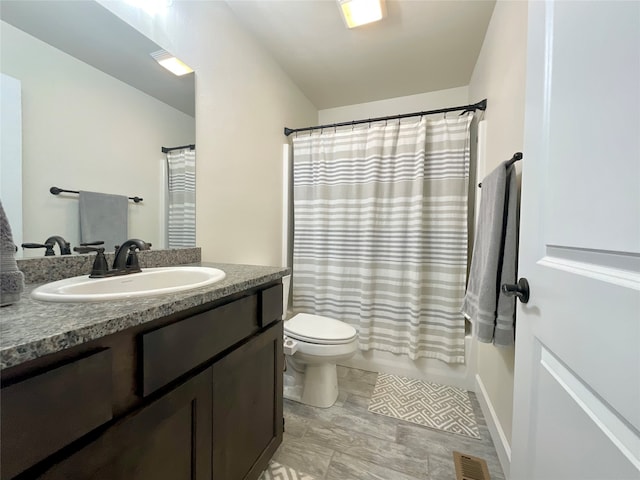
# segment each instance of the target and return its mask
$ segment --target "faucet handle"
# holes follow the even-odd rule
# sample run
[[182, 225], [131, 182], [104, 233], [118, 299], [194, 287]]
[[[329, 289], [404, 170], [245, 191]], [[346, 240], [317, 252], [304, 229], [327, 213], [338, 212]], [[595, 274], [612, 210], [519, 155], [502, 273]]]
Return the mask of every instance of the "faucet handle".
[[104, 247], [96, 247], [83, 244], [80, 244], [83, 246], [74, 247], [73, 249], [74, 251], [79, 253], [84, 254], [92, 252], [104, 252]]
[[44, 248], [46, 249], [45, 254], [45, 256], [55, 256], [55, 253], [53, 249], [54, 244], [52, 243], [38, 244], [40, 243], [23, 243], [21, 244], [22, 248], [32, 249], [39, 248]]
[[83, 253], [96, 252], [96, 256], [92, 268], [92, 270], [89, 276], [91, 278], [100, 278], [105, 276], [109, 271], [108, 263], [104, 254], [104, 247], [81, 246], [79, 247], [74, 247], [73, 250], [79, 253]]

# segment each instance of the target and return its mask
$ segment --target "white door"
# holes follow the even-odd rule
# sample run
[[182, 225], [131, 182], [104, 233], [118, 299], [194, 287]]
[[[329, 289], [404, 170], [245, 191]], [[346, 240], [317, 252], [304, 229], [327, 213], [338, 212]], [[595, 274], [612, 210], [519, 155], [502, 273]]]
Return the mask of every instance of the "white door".
[[527, 81], [520, 243], [519, 276], [528, 278], [532, 295], [527, 305], [519, 304], [517, 321], [511, 480], [640, 479], [640, 2], [590, 1], [533, 1], [529, 3]]

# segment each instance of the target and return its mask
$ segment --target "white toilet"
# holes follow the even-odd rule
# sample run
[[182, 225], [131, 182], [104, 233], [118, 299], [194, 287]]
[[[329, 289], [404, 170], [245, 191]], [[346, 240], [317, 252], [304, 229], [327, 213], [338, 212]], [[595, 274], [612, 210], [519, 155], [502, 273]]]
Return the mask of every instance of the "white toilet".
[[322, 408], [328, 408], [334, 404], [338, 395], [336, 362], [351, 358], [357, 352], [357, 331], [351, 326], [335, 319], [303, 313], [297, 314], [288, 321], [288, 302], [291, 277], [286, 275], [283, 280], [284, 349], [286, 357], [286, 371], [284, 377], [284, 396], [295, 401]]
[[284, 323], [284, 348], [286, 356], [287, 371], [285, 375], [285, 397], [316, 407], [327, 408], [334, 404], [338, 396], [337, 372], [336, 363], [350, 358], [356, 353], [358, 343], [357, 332], [354, 327], [338, 320], [313, 314], [300, 313]]

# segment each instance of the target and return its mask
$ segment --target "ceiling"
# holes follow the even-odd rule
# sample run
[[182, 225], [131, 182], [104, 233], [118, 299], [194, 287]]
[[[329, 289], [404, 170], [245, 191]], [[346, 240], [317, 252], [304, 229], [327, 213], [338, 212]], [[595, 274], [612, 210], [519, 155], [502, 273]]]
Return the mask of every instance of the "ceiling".
[[1, 0], [0, 5], [0, 19], [29, 34], [118, 79], [195, 118], [195, 83], [193, 74], [177, 77], [166, 70], [150, 57], [150, 53], [160, 50], [159, 46], [117, 17], [98, 3], [91, 1], [50, 0], [44, 1], [10, 0]]
[[360, 103], [468, 85], [495, 5], [495, 0], [444, 0], [386, 0], [387, 15], [382, 21], [350, 30], [345, 27], [336, 0], [226, 0], [239, 21], [272, 55], [314, 105], [320, 109]]
[[[350, 30], [345, 27], [336, 0], [225, 0], [241, 25], [263, 45], [315, 106], [320, 109], [366, 102], [468, 85], [496, 0], [386, 0], [387, 15], [382, 21]], [[177, 78], [159, 66], [148, 54], [161, 48], [94, 1], [49, 0], [45, 1], [1, 0], [0, 19], [190, 115], [195, 116], [194, 74]]]

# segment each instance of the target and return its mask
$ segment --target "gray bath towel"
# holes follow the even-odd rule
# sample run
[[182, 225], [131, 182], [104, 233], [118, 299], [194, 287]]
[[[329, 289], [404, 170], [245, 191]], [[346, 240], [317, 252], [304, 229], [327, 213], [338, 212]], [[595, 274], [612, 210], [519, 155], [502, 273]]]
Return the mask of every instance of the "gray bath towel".
[[80, 191], [79, 196], [79, 210], [81, 243], [100, 241], [104, 241], [105, 251], [114, 251], [114, 246], [123, 244], [128, 238], [128, 200], [126, 196]]
[[501, 285], [505, 283], [514, 284], [516, 278], [518, 213], [516, 175], [514, 165], [506, 167], [506, 162], [501, 164], [482, 181], [482, 195], [479, 212], [479, 217], [467, 290], [461, 312], [470, 319], [474, 325], [479, 341], [500, 346], [511, 346], [514, 342], [515, 297], [507, 297], [501, 290]]
[[1, 202], [0, 203], [0, 306], [5, 306], [19, 301], [24, 288], [24, 276], [22, 272], [18, 270], [15, 255], [16, 249], [13, 240], [11, 228]]

